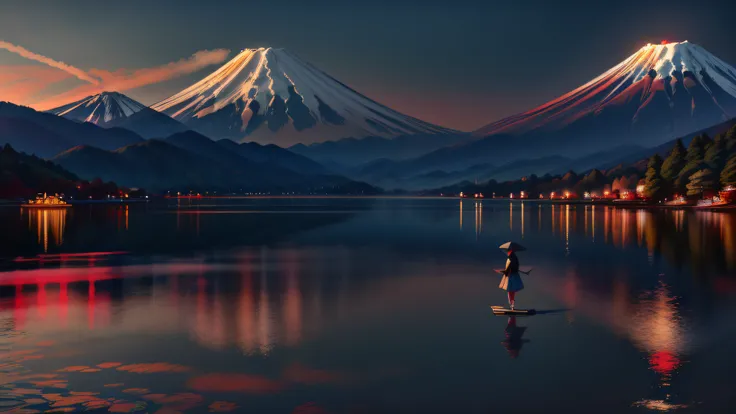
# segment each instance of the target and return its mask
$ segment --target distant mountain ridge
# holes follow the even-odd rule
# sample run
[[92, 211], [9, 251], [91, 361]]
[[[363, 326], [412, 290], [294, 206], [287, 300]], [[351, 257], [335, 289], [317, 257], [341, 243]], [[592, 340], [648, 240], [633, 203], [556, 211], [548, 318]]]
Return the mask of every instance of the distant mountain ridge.
[[343, 193], [372, 194], [378, 192], [376, 188], [335, 175], [305, 174], [265, 162], [255, 162], [242, 157], [206, 137], [192, 131], [188, 131], [162, 140], [153, 139], [130, 145], [111, 151], [107, 151], [88, 146], [74, 147], [54, 157], [53, 161], [85, 179], [99, 178], [130, 187], [141, 187], [155, 191], [217, 191], [221, 193], [268, 192], [275, 194], [286, 191], [325, 193]]
[[353, 138], [347, 138], [335, 141], [327, 141], [308, 145], [300, 144], [289, 147], [290, 151], [304, 155], [324, 164], [335, 164], [345, 166], [353, 166], [367, 163], [378, 159], [401, 160], [415, 158], [443, 147], [455, 145], [470, 140], [469, 134], [455, 134], [405, 135], [393, 138], [387, 138], [372, 136], [359, 139]]
[[62, 150], [78, 145], [90, 145], [104, 149], [114, 149], [127, 145], [143, 141], [142, 137], [131, 131], [120, 128], [102, 128], [90, 123], [79, 123], [48, 113], [38, 112], [31, 108], [20, 106], [6, 102], [0, 102], [0, 118], [7, 128], [0, 129], [0, 144], [10, 143], [19, 151], [37, 155], [46, 158], [50, 157]]

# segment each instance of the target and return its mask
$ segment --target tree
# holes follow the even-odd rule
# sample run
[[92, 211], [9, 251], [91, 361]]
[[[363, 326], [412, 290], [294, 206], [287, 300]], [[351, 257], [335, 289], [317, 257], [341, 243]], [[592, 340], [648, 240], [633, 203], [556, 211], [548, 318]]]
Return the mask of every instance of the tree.
[[620, 179], [619, 178], [615, 178], [612, 183], [611, 187], [611, 191], [620, 191], [621, 189]]
[[693, 138], [690, 143], [687, 150], [686, 157], [685, 157], [687, 162], [700, 161], [704, 158], [705, 150], [705, 144], [711, 139], [706, 135], [698, 135]]
[[724, 187], [729, 186], [736, 186], [736, 153], [733, 153], [730, 157], [721, 173], [720, 178], [721, 183]]
[[726, 161], [726, 148], [724, 136], [720, 134], [716, 136], [713, 142], [708, 148], [705, 153], [704, 160], [710, 169], [717, 173], [720, 173]]
[[665, 189], [663, 186], [663, 181], [661, 175], [661, 170], [663, 162], [662, 158], [657, 153], [650, 158], [645, 176], [644, 191], [645, 196], [654, 200], [660, 200], [665, 197]]
[[704, 152], [711, 144], [712, 144], [714, 140], [708, 135], [704, 132], [700, 137], [700, 145]]
[[735, 148], [736, 150], [736, 124], [729, 129], [725, 135], [726, 149], [729, 152], [734, 151]]
[[686, 153], [686, 162], [675, 181], [675, 191], [684, 191], [690, 180], [690, 176], [697, 172], [703, 168], [704, 157], [705, 153], [704, 148], [704, 137], [699, 135], [692, 139]]
[[697, 171], [689, 177], [689, 182], [687, 185], [687, 196], [694, 196], [699, 195], [708, 190], [714, 190], [717, 185], [717, 175], [711, 170], [707, 168]]
[[667, 185], [672, 186], [676, 178], [686, 163], [685, 156], [686, 151], [681, 139], [678, 139], [670, 153], [664, 161], [661, 170], [661, 176]]
[[575, 187], [576, 191], [581, 192], [585, 192], [589, 191], [598, 190], [602, 188], [606, 183], [606, 179], [602, 172], [598, 169], [594, 169], [581, 180], [578, 183]]

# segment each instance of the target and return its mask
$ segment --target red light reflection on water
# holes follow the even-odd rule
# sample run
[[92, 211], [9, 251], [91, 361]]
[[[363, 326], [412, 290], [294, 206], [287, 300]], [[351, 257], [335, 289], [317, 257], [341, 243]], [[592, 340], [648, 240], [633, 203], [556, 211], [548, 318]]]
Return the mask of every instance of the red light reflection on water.
[[653, 353], [649, 357], [649, 362], [652, 369], [656, 372], [662, 375], [670, 375], [680, 366], [680, 361], [678, 357], [674, 354], [670, 352], [666, 351], [658, 351]]

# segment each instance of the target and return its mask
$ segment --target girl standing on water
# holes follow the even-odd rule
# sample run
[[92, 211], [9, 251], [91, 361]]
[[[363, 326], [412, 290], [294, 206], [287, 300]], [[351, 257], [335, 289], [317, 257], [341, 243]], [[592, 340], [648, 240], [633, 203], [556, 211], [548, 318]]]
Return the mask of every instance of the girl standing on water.
[[503, 276], [499, 285], [499, 288], [507, 291], [509, 304], [511, 310], [515, 310], [515, 294], [524, 288], [523, 282], [519, 274], [519, 264], [518, 257], [516, 256], [514, 247], [512, 243], [508, 243], [507, 252], [508, 256], [505, 269], [499, 272], [503, 274]]

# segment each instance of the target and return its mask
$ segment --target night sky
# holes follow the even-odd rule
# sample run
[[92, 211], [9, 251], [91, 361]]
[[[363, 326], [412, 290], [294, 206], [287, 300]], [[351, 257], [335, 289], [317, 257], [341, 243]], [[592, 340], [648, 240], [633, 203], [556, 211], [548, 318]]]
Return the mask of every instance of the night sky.
[[[241, 49], [266, 46], [284, 47], [362, 93], [397, 110], [443, 126], [469, 131], [502, 117], [526, 110], [579, 86], [631, 55], [645, 44], [687, 40], [700, 45], [727, 62], [736, 65], [736, 6], [733, 1], [627, 1], [603, 2], [422, 0], [418, 1], [383, 0], [321, 1], [288, 0], [272, 1], [89, 1], [47, 2], [23, 0], [2, 2], [0, 16], [0, 40], [86, 71], [99, 68], [110, 74], [160, 66], [187, 58], [199, 50], [229, 49], [228, 60]], [[0, 100], [14, 99], [36, 107], [52, 96], [83, 83], [76, 77], [52, 79], [49, 67], [0, 48]], [[173, 94], [219, 67], [218, 62], [180, 76], [162, 75], [162, 80], [123, 92], [148, 105]], [[18, 89], [18, 71], [23, 71], [23, 82], [32, 83], [35, 71], [26, 70], [29, 65], [40, 67], [38, 76], [48, 77], [40, 88]], [[14, 81], [17, 88], [11, 93], [9, 86]]]

